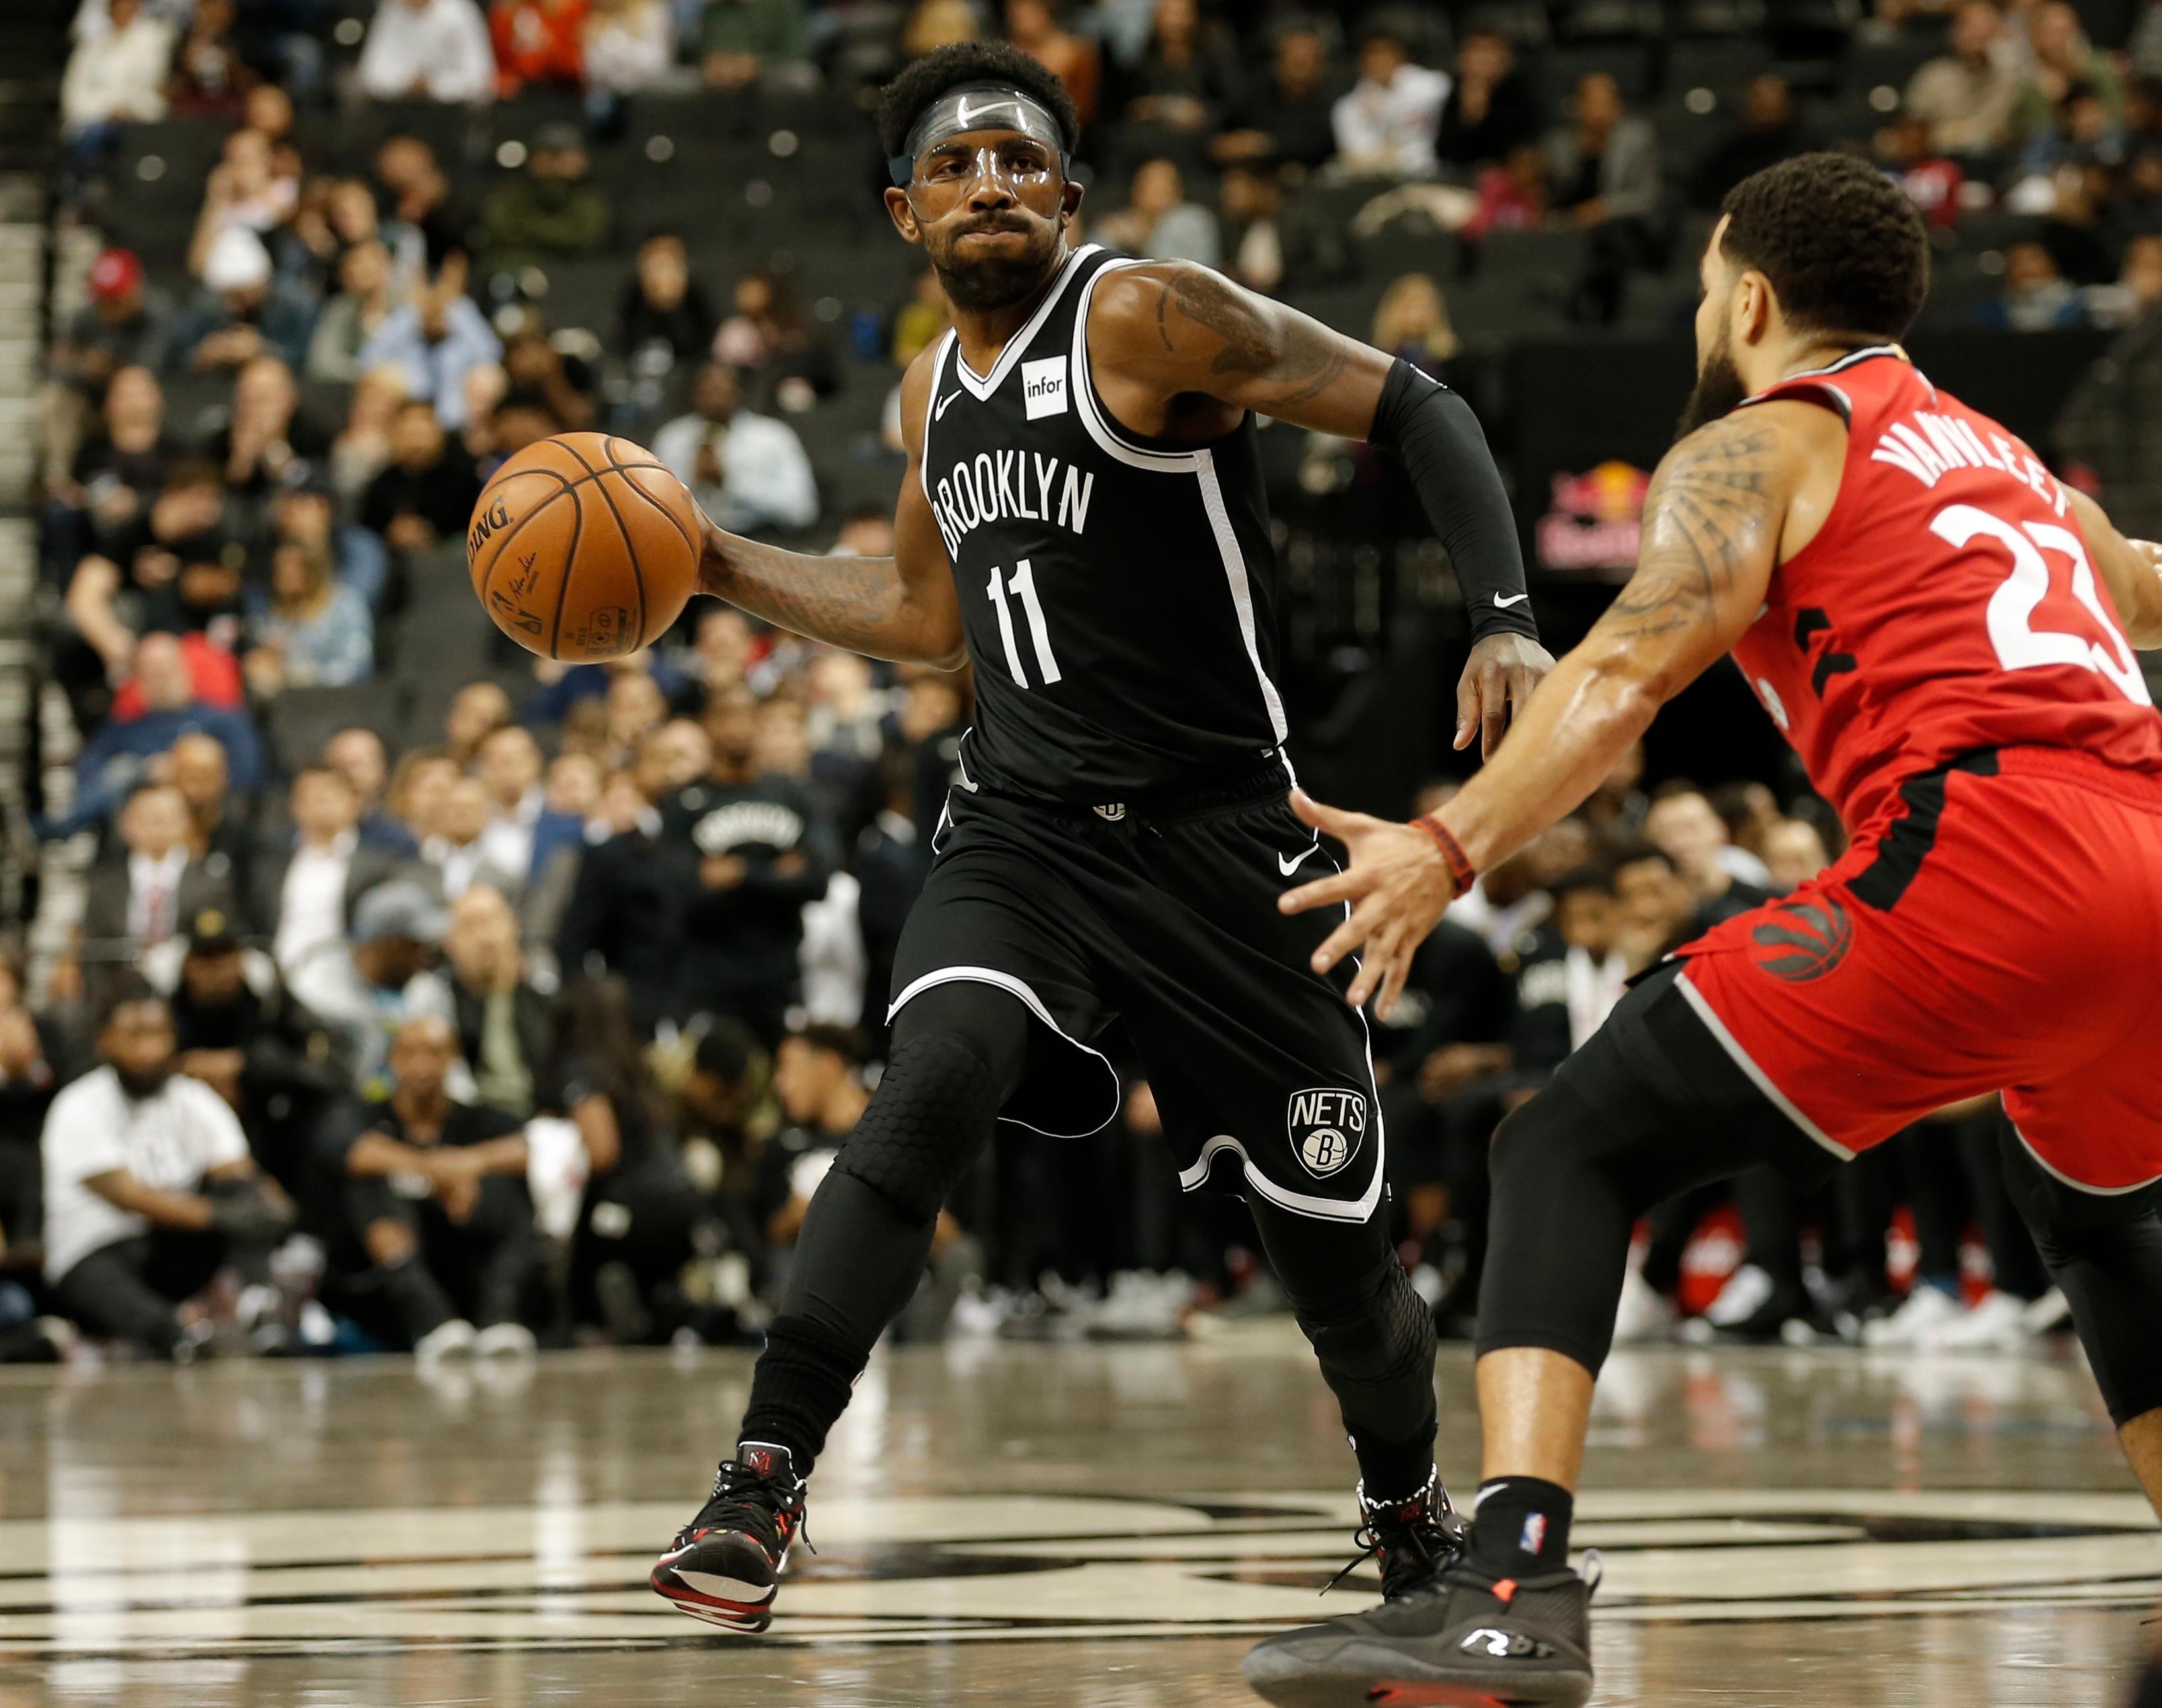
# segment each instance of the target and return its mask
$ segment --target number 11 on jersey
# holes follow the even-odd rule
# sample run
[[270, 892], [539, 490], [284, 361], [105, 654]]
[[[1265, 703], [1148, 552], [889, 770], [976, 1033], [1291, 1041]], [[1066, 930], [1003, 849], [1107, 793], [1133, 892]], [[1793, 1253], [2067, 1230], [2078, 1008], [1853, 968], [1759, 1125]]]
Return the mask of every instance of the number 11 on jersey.
[[1036, 589], [1031, 561], [1026, 558], [1018, 561], [1010, 577], [1002, 581], [1002, 567], [993, 567], [987, 591], [995, 608], [1010, 671], [1016, 685], [1024, 689], [1031, 687], [1016, 638], [1014, 619], [1006, 600], [1009, 593], [1020, 603], [1044, 685], [1059, 682], [1062, 675], [1052, 649], [1047, 621]]

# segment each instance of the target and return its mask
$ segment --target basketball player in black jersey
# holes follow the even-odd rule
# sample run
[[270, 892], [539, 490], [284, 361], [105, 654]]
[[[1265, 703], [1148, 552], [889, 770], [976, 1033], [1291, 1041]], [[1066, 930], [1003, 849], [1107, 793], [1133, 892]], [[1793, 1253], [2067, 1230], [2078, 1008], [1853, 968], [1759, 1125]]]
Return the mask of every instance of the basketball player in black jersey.
[[1283, 916], [1278, 896], [1330, 859], [1287, 804], [1295, 781], [1273, 672], [1277, 588], [1255, 440], [1256, 414], [1396, 449], [1451, 556], [1471, 608], [1475, 645], [1460, 694], [1459, 745], [1480, 734], [1489, 749], [1552, 661], [1536, 640], [1511, 513], [1478, 426], [1461, 400], [1414, 369], [1193, 265], [1129, 261], [1067, 240], [1083, 191], [1066, 170], [1079, 125], [1063, 87], [1037, 62], [1004, 45], [964, 44], [916, 61], [886, 92], [880, 124], [895, 180], [885, 203], [902, 237], [925, 247], [954, 306], [956, 330], [911, 364], [901, 391], [908, 459], [890, 560], [805, 558], [708, 529], [702, 588], [788, 629], [877, 657], [974, 666], [979, 701], [926, 885], [896, 953], [891, 1062], [861, 1123], [812, 1199], [738, 1439], [708, 1502], [655, 1565], [652, 1586], [683, 1611], [734, 1632], [763, 1632], [803, 1510], [804, 1481], [880, 1335], [917, 1288], [940, 1205], [1004, 1117], [1055, 1136], [1089, 1133], [1114, 1116], [1120, 1084], [1091, 1039], [1120, 1015], [1142, 1055], [1184, 1186], [1237, 1184], [1340, 1406], [1361, 1473], [1362, 1544], [1378, 1553], [1391, 1597], [1431, 1581], [1452, 1556], [1459, 1528], [1434, 1472], [1434, 1330], [1387, 1239], [1383, 1139], [1363, 1018], [1309, 963], [1330, 922]]

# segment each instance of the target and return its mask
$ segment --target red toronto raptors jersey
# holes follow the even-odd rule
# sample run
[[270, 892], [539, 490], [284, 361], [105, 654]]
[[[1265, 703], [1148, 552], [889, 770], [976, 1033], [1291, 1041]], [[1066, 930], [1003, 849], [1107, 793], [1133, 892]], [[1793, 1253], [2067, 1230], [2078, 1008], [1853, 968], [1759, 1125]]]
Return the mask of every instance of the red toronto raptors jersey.
[[1819, 535], [1773, 573], [1763, 611], [1732, 650], [1736, 663], [1804, 762], [1813, 784], [1858, 835], [1892, 807], [1899, 784], [1975, 749], [2025, 746], [2080, 750], [2124, 769], [2162, 776], [2162, 722], [2092, 564], [2064, 490], [2026, 446], [1998, 424], [1935, 388], [1896, 346], [1862, 349], [1829, 368], [1784, 379], [1742, 405], [1790, 399], [1834, 409], [1850, 428], [1838, 499]]

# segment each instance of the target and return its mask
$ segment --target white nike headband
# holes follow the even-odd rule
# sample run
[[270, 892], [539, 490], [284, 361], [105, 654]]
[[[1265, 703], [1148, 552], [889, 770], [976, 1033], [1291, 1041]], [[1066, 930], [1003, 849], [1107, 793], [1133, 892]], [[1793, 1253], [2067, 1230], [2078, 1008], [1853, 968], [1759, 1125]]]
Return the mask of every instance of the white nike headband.
[[888, 165], [895, 185], [906, 187], [914, 178], [915, 163], [927, 149], [958, 134], [988, 129], [1010, 130], [1047, 144], [1055, 153], [1062, 175], [1067, 169], [1067, 155], [1062, 131], [1053, 115], [1032, 97], [1014, 86], [988, 81], [969, 83], [950, 90], [925, 109], [911, 127], [902, 153], [890, 158]]

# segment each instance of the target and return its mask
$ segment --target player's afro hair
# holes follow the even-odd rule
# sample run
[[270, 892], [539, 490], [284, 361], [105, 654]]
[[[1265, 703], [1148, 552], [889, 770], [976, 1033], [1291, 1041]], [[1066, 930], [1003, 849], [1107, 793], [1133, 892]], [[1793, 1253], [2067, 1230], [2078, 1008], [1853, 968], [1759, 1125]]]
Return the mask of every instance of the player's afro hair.
[[1787, 159], [1749, 176], [1726, 196], [1721, 212], [1729, 221], [1720, 247], [1728, 259], [1766, 274], [1789, 322], [1810, 330], [1893, 340], [1903, 337], [1924, 304], [1930, 285], [1930, 253], [1928, 233], [1918, 210], [1895, 183], [1866, 160], [1820, 151]]
[[911, 63], [882, 91], [877, 115], [883, 151], [889, 158], [901, 154], [917, 116], [949, 90], [974, 81], [993, 81], [1013, 85], [1042, 106], [1057, 122], [1067, 154], [1073, 154], [1080, 138], [1081, 123], [1075, 104], [1062, 81], [1042, 63], [1002, 41], [972, 41], [944, 45]]

